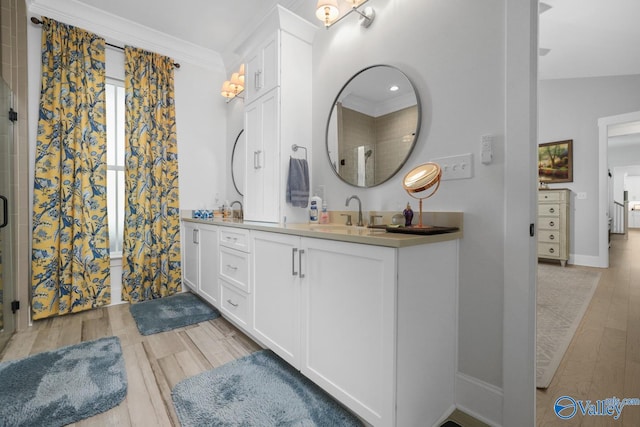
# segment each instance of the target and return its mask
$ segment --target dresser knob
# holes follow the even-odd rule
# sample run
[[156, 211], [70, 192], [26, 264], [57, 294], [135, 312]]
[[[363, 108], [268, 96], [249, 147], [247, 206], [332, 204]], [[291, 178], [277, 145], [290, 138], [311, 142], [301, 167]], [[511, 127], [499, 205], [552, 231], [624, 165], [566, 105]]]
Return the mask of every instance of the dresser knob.
[[556, 237], [552, 234], [553, 235], [549, 235], [549, 239], [552, 240], [556, 239], [554, 238]]
[[549, 211], [550, 213], [554, 213], [555, 211], [555, 209], [554, 208], [550, 208]]
[[554, 221], [550, 221], [549, 224], [549, 226], [553, 227], [555, 225]]
[[549, 248], [549, 252], [553, 254], [555, 251], [553, 248]]

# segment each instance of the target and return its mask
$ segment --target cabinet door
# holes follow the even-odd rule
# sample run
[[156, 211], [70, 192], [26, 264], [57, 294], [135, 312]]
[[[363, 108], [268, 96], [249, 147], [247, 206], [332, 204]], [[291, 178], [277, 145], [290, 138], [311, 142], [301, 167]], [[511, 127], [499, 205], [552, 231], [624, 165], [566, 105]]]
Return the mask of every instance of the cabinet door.
[[256, 337], [286, 361], [294, 366], [299, 367], [300, 321], [300, 281], [299, 250], [300, 238], [283, 234], [252, 232], [253, 266], [252, 270], [254, 299], [252, 330]]
[[245, 81], [246, 101], [248, 103], [252, 102], [275, 87], [279, 85], [279, 49], [278, 33], [274, 32], [272, 36], [268, 38], [247, 56]]
[[395, 366], [394, 362], [396, 319], [395, 315], [396, 293], [396, 270], [395, 249], [317, 239], [303, 238], [304, 258], [301, 270], [305, 275], [302, 288], [302, 372], [373, 425], [391, 425], [393, 417]]
[[277, 88], [245, 108], [245, 122], [246, 142], [247, 146], [245, 171], [246, 177], [245, 207], [244, 216], [246, 220], [273, 222], [279, 222], [280, 210], [279, 212], [281, 190], [280, 185], [279, 138], [279, 90]]
[[198, 293], [210, 303], [219, 308], [219, 295], [218, 272], [218, 228], [214, 226], [202, 225], [199, 230], [200, 260], [200, 277]]
[[198, 242], [199, 236], [199, 231], [196, 223], [183, 222], [184, 235], [183, 250], [183, 283], [195, 292], [198, 292], [199, 276], [199, 246]]

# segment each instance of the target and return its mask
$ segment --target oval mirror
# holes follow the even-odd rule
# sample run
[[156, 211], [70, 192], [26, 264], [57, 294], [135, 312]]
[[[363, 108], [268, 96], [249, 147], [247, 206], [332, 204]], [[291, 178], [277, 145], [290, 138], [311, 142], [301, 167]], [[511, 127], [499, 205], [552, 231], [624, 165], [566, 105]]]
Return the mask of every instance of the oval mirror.
[[245, 145], [245, 140], [243, 136], [243, 130], [241, 130], [237, 136], [233, 146], [231, 160], [231, 173], [232, 181], [236, 191], [240, 196], [244, 196], [244, 162], [246, 146]]
[[416, 143], [421, 124], [421, 106], [417, 92], [408, 77], [397, 68], [386, 65], [376, 65], [364, 69], [355, 74], [343, 87], [333, 103], [326, 130], [326, 141], [328, 158], [334, 172], [344, 181], [354, 186], [363, 187], [373, 187], [386, 181], [396, 174], [406, 162]]

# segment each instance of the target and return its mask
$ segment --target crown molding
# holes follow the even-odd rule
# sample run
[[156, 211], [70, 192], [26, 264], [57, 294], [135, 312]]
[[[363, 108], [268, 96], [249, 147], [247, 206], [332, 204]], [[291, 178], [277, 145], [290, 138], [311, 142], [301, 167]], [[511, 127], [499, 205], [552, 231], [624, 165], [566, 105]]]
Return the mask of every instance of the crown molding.
[[106, 42], [122, 45], [126, 44], [171, 57], [175, 61], [182, 63], [187, 63], [214, 70], [224, 71], [224, 64], [220, 53], [166, 34], [75, 0], [27, 0], [27, 6], [28, 14], [44, 16], [91, 31], [105, 38]]

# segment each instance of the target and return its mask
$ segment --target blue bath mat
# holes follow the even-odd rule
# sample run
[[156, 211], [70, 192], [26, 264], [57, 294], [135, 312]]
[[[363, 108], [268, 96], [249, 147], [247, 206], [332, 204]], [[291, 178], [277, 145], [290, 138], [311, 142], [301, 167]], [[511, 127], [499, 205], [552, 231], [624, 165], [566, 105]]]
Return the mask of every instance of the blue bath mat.
[[67, 425], [106, 411], [116, 406], [125, 398], [127, 391], [127, 379], [120, 341], [117, 337], [108, 337], [37, 354], [18, 360], [0, 363], [0, 426], [29, 426], [50, 427]]
[[342, 407], [321, 389], [269, 350], [263, 350], [226, 364], [220, 367], [181, 381], [172, 389], [172, 396], [178, 417], [183, 427], [206, 426], [324, 426], [330, 427], [341, 426], [362, 426], [361, 422]]
[[136, 323], [139, 332], [143, 335], [148, 335], [166, 331], [214, 319], [220, 316], [220, 313], [192, 293], [186, 292], [167, 297], [131, 304], [130, 311]]

